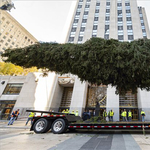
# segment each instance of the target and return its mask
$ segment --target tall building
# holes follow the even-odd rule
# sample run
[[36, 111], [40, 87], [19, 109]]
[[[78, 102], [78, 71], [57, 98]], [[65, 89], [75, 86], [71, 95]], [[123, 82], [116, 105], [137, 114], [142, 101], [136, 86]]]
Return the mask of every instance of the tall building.
[[[11, 48], [16, 48], [23, 47], [34, 44], [34, 43], [38, 42], [36, 38], [29, 33], [20, 23], [11, 16], [8, 12], [4, 10], [0, 10], [0, 62], [1, 60], [1, 55], [6, 49]], [[1, 76], [0, 74], [0, 119], [7, 119], [8, 116], [11, 112], [19, 96], [18, 91], [19, 93], [25, 81], [26, 77], [27, 76]], [[4, 3], [5, 5], [6, 0], [0, 0], [0, 5], [1, 7]], [[6, 89], [6, 91], [9, 90], [9, 92], [5, 92]], [[4, 86], [5, 90], [3, 89]], [[10, 1], [11, 0], [7, 1], [10, 2]]]
[[4, 52], [5, 52], [6, 49], [11, 48], [16, 48], [23, 47], [34, 44], [36, 42], [38, 42], [36, 38], [29, 33], [21, 24], [10, 15], [7, 11], [1, 10], [0, 11], [0, 54]]
[[146, 19], [145, 9], [137, 6], [137, 1], [135, 0], [79, 0], [76, 6], [76, 10], [75, 10], [71, 25], [68, 34], [68, 38], [67, 36], [66, 42], [77, 43], [82, 43], [84, 42], [92, 37], [99, 37], [107, 39], [114, 38], [112, 39], [117, 39], [121, 41], [130, 41], [135, 40], [141, 38], [150, 38], [150, 34], [148, 26], [147, 17]]
[[[18, 97], [15, 102], [15, 109], [20, 108], [21, 110], [21, 115], [24, 115], [26, 109], [33, 109], [48, 110], [52, 109], [55, 111], [61, 111], [64, 109], [75, 110], [73, 111], [79, 110], [80, 117], [85, 110], [92, 112], [93, 114], [96, 104], [95, 99], [99, 99], [101, 115], [104, 109], [109, 110], [113, 109], [115, 113], [114, 118], [115, 122], [121, 120], [121, 110], [124, 109], [131, 110], [133, 114], [133, 120], [140, 120], [140, 112], [143, 108], [146, 113], [146, 120], [150, 120], [150, 100], [149, 102], [150, 92], [143, 90], [137, 89], [137, 94], [132, 94], [129, 90], [124, 96], [115, 94], [116, 88], [109, 85], [103, 85], [99, 86], [91, 85], [86, 82], [81, 82], [78, 77], [70, 74], [67, 74], [60, 76], [54, 73], [49, 73], [48, 77], [42, 77], [40, 73], [33, 73], [35, 74], [30, 74], [24, 79], [19, 79], [24, 84], [18, 85], [14, 84], [16, 80], [15, 77], [9, 77], [1, 78], [1, 82], [0, 87], [2, 92], [0, 92], [1, 96], [0, 100], [8, 98], [8, 95], [12, 97], [11, 94], [15, 97], [16, 93]], [[77, 0], [76, 6], [72, 20], [70, 26], [66, 40], [66, 42], [75, 43], [82, 43], [91, 38], [92, 37], [99, 37], [107, 39], [113, 38], [122, 41], [130, 41], [135, 40], [141, 38], [150, 38], [150, 34], [144, 8], [137, 6], [137, 0]]]

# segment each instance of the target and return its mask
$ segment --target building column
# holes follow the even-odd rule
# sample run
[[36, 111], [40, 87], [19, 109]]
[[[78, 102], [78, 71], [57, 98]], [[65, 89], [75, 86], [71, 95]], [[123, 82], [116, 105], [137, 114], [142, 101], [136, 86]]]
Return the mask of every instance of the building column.
[[150, 121], [150, 92], [149, 92], [145, 90], [138, 89], [137, 98], [138, 102], [139, 114], [141, 120], [141, 110], [143, 110], [145, 112], [146, 116], [145, 117], [145, 121]]
[[107, 92], [107, 100], [106, 107], [107, 113], [111, 110], [115, 111], [114, 112], [114, 115], [113, 120], [115, 121], [119, 121], [120, 120], [119, 117], [119, 95], [117, 95], [115, 94], [116, 88], [114, 87], [110, 87], [112, 86], [108, 85]]
[[87, 93], [88, 88], [88, 84], [87, 82], [83, 82], [81, 83], [80, 79], [76, 77], [75, 80], [73, 92], [72, 97], [70, 108], [70, 113], [73, 109], [74, 111], [78, 110], [79, 114], [79, 116], [81, 116], [83, 111], [84, 111], [86, 105]]

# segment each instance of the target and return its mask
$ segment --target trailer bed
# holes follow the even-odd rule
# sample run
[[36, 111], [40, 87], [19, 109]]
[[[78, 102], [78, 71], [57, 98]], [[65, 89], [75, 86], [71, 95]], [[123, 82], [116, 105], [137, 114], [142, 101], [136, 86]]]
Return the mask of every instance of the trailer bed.
[[34, 130], [35, 133], [43, 133], [47, 132], [51, 129], [53, 133], [57, 134], [65, 132], [68, 128], [69, 130], [82, 129], [98, 129], [102, 130], [105, 129], [109, 130], [110, 129], [117, 130], [132, 129], [132, 130], [136, 129], [145, 130], [150, 129], [150, 122], [111, 122], [105, 122], [107, 123], [101, 122], [92, 122], [82, 121], [81, 117], [77, 116], [76, 116], [73, 114], [68, 114], [56, 112], [43, 111], [35, 110], [27, 110], [27, 112], [36, 112], [41, 114], [42, 115], [35, 116], [34, 119], [33, 123], [30, 129], [30, 130]]

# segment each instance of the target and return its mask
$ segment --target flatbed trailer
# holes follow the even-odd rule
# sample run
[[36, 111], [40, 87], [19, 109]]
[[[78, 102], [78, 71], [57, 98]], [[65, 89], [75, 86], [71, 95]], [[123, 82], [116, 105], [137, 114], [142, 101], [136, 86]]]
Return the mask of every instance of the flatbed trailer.
[[109, 130], [109, 129], [118, 130], [130, 129], [132, 130], [136, 129], [145, 130], [150, 130], [150, 122], [110, 122], [102, 123], [100, 122], [96, 123], [92, 123], [82, 122], [82, 120], [80, 116], [76, 116], [73, 114], [64, 113], [56, 112], [43, 111], [35, 110], [25, 110], [28, 112], [33, 112], [40, 113], [40, 115], [35, 116], [33, 119], [33, 123], [30, 129], [30, 131], [34, 130], [35, 133], [45, 133], [49, 131], [51, 128], [51, 130], [54, 134], [58, 134], [63, 133], [68, 129], [70, 130], [81, 129], [97, 129], [104, 130], [102, 129]]

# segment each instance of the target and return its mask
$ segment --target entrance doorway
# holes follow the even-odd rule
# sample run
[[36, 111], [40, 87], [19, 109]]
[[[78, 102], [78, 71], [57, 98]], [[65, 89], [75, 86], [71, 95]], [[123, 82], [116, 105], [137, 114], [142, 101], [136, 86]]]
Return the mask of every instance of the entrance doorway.
[[11, 114], [11, 113], [16, 101], [14, 100], [2, 100], [4, 101], [0, 101], [0, 119], [4, 119], [4, 120], [8, 119], [8, 118]]

